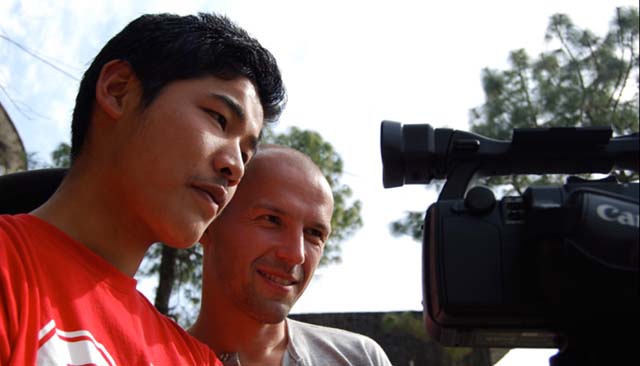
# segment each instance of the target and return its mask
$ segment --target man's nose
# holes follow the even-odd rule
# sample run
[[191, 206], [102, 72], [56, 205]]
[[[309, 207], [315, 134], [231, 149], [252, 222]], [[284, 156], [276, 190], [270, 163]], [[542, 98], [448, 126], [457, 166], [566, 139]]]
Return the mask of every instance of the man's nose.
[[244, 174], [244, 162], [242, 158], [242, 154], [239, 142], [234, 140], [231, 140], [224, 144], [215, 158], [214, 165], [214, 169], [222, 175], [228, 182], [229, 187], [237, 185]]
[[284, 241], [280, 243], [277, 249], [276, 253], [277, 257], [283, 260], [292, 265], [299, 265], [305, 263], [305, 240], [304, 235], [301, 230], [297, 231], [291, 232]]

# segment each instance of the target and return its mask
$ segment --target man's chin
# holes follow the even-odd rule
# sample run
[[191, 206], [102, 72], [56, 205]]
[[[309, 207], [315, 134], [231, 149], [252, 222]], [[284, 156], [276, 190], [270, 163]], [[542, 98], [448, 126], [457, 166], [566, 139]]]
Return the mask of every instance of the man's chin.
[[168, 231], [161, 235], [162, 238], [158, 241], [170, 247], [177, 249], [184, 249], [189, 248], [197, 244], [203, 235], [204, 229], [200, 230], [198, 227], [194, 227], [188, 228], [191, 230], [184, 230], [188, 226], [184, 226], [179, 228], [175, 228], [175, 230], [171, 232]]
[[265, 306], [256, 311], [257, 310], [251, 311], [251, 317], [260, 323], [265, 324], [278, 324], [284, 321], [284, 320], [288, 315], [292, 307], [283, 305], [275, 306], [271, 304], [269, 306]]

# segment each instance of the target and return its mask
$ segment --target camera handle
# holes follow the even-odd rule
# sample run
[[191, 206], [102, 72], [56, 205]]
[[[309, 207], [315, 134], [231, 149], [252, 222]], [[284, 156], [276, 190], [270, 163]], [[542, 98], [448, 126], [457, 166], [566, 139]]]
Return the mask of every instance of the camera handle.
[[450, 172], [446, 181], [438, 197], [438, 201], [459, 199], [464, 197], [468, 187], [470, 186], [476, 175], [480, 167], [480, 164], [472, 163], [467, 163], [465, 164], [461, 164], [457, 166]]

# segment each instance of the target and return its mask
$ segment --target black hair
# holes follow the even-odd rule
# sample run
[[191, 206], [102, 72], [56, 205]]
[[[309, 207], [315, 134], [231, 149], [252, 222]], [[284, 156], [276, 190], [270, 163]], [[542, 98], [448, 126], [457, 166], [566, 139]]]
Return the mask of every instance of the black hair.
[[166, 85], [173, 81], [191, 79], [209, 75], [229, 80], [244, 76], [251, 81], [256, 88], [263, 110], [265, 122], [275, 121], [280, 115], [286, 102], [286, 93], [278, 66], [273, 55], [243, 29], [236, 25], [225, 16], [206, 13], [196, 15], [182, 16], [171, 14], [149, 14], [141, 16], [131, 22], [108, 42], [94, 59], [84, 75], [79, 88], [72, 120], [71, 158], [75, 159], [82, 149], [90, 124], [93, 107], [95, 103], [95, 90], [97, 81], [103, 66], [113, 60], [122, 60], [129, 63], [141, 84], [142, 92], [141, 108], [146, 108]]

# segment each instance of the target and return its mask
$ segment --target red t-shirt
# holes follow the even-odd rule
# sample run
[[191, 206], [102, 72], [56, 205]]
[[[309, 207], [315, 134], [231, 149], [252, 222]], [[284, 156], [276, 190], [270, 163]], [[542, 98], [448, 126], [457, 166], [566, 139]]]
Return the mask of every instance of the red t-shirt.
[[136, 281], [122, 273], [105, 260], [55, 227], [31, 215], [0, 215], [0, 365], [26, 366], [31, 365], [118, 365], [123, 366], [144, 365], [193, 366], [221, 364], [210, 349], [190, 336], [173, 321], [158, 312], [136, 288]]

